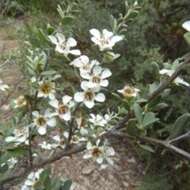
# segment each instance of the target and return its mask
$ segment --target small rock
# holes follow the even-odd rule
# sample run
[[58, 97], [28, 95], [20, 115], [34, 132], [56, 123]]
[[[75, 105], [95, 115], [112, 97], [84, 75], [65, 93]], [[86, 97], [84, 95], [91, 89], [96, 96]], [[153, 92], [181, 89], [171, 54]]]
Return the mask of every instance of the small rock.
[[95, 169], [95, 166], [91, 165], [89, 165], [85, 167], [82, 169], [82, 174], [84, 175], [88, 175], [92, 173]]

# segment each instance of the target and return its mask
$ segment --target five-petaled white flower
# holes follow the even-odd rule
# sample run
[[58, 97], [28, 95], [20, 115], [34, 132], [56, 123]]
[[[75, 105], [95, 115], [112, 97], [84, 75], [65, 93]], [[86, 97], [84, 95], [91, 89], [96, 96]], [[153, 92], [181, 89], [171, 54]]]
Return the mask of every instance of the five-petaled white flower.
[[107, 30], [108, 29], [103, 29], [101, 33], [99, 30], [95, 29], [91, 29], [90, 32], [92, 35], [91, 39], [95, 44], [99, 46], [100, 50], [101, 51], [108, 50], [112, 49], [115, 44], [120, 41], [123, 40], [123, 36], [118, 35], [114, 35], [114, 33]]
[[[105, 69], [99, 66], [94, 66], [93, 70], [92, 68], [92, 73], [87, 73], [82, 75], [82, 78], [89, 80], [87, 84], [89, 88], [101, 89], [99, 88], [101, 87], [107, 87], [109, 85], [109, 81], [106, 79], [112, 75], [111, 71], [108, 69], [107, 68]], [[81, 82], [84, 83], [86, 83], [86, 81]]]
[[[188, 82], [184, 81], [181, 77], [176, 77], [178, 78], [175, 78], [174, 82], [176, 85], [180, 85], [181, 84], [189, 87], [190, 85]], [[162, 75], [166, 75], [170, 77], [172, 76], [175, 71], [171, 69], [163, 69], [158, 72]]]
[[54, 99], [55, 97], [54, 95], [56, 91], [55, 90], [55, 83], [50, 81], [40, 81], [39, 84], [38, 96], [39, 98], [43, 97], [45, 98], [49, 97], [50, 99]]
[[96, 65], [100, 65], [100, 63], [96, 60], [94, 60], [90, 61], [88, 57], [84, 55], [81, 56], [73, 60], [70, 64], [70, 65], [74, 65], [72, 66], [79, 68], [80, 74], [82, 76], [86, 74], [91, 72], [92, 68]]
[[32, 112], [33, 117], [34, 117], [33, 121], [33, 125], [36, 126], [37, 130], [40, 135], [45, 135], [47, 131], [47, 127], [49, 126], [50, 127], [55, 127], [56, 125], [56, 120], [54, 116], [53, 118], [53, 114], [48, 111], [50, 110], [46, 110], [44, 115], [42, 115], [37, 111]]
[[84, 83], [81, 83], [81, 87], [84, 91], [83, 92], [79, 92], [75, 93], [74, 98], [75, 101], [78, 102], [82, 102], [86, 105], [85, 106], [91, 109], [95, 105], [95, 101], [100, 102], [104, 102], [105, 100], [105, 95], [102, 93], [97, 92], [97, 90], [92, 89], [88, 87], [88, 82]]
[[96, 114], [90, 114], [89, 122], [96, 126], [100, 126], [104, 127], [106, 124], [107, 126], [107, 124], [111, 119], [110, 115], [106, 114], [103, 116], [99, 114], [94, 115]]
[[55, 36], [51, 35], [49, 37], [50, 41], [54, 44], [56, 45], [55, 51], [56, 51], [64, 55], [64, 56], [68, 56], [70, 54], [75, 55], [77, 56], [81, 54], [80, 50], [76, 49], [71, 49], [76, 46], [77, 46], [77, 42], [74, 38], [70, 37], [67, 40], [66, 37], [61, 33], [56, 33]]
[[41, 173], [43, 172], [43, 169], [40, 169], [35, 172], [32, 172], [28, 175], [26, 180], [21, 188], [21, 190], [34, 190], [35, 188], [36, 183], [39, 181]]
[[49, 104], [55, 108], [56, 110], [55, 116], [56, 115], [57, 115], [62, 119], [66, 121], [69, 121], [71, 118], [71, 113], [70, 109], [74, 106], [74, 102], [72, 101], [72, 97], [71, 97], [67, 95], [66, 95], [62, 97], [62, 101], [60, 104], [59, 101], [56, 99], [54, 99], [49, 102]]
[[5, 84], [4, 84], [2, 80], [0, 80], [0, 91], [5, 91], [10, 88], [9, 87], [9, 86]]
[[101, 165], [101, 169], [107, 168], [108, 164], [113, 165], [113, 160], [110, 158], [113, 157], [115, 154], [115, 152], [113, 148], [109, 146], [104, 143], [101, 147], [100, 142], [100, 140], [97, 140], [95, 145], [94, 145], [90, 142], [88, 142], [86, 147], [87, 151], [85, 155], [82, 157], [85, 159], [92, 159], [96, 161], [97, 163]]
[[5, 142], [10, 143], [14, 143], [15, 145], [19, 145], [23, 143], [27, 144], [26, 145], [28, 144], [29, 130], [29, 126], [27, 126], [23, 128], [14, 129], [13, 133], [12, 135], [5, 138]]
[[185, 21], [182, 25], [183, 28], [189, 32], [190, 32], [190, 19], [189, 21]]
[[56, 149], [55, 148], [59, 147], [64, 149], [65, 147], [65, 143], [63, 139], [60, 139], [62, 138], [58, 135], [56, 135], [52, 137], [53, 142], [52, 143], [48, 143], [45, 141], [44, 141], [38, 145], [43, 149], [48, 150]]
[[121, 93], [125, 98], [136, 97], [138, 94], [140, 90], [131, 86], [127, 85], [125, 85], [123, 89], [117, 90], [117, 92]]
[[14, 108], [18, 108], [23, 107], [27, 105], [27, 101], [25, 97], [22, 95], [20, 96], [14, 100]]

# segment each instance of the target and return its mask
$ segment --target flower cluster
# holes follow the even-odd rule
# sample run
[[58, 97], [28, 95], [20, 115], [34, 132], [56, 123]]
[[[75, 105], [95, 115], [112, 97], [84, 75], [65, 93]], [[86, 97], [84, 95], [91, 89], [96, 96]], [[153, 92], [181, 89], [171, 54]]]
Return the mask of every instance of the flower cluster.
[[21, 190], [35, 190], [35, 186], [38, 181], [39, 181], [41, 173], [45, 170], [42, 169], [37, 170], [36, 172], [32, 172], [28, 175], [26, 180], [21, 188]]

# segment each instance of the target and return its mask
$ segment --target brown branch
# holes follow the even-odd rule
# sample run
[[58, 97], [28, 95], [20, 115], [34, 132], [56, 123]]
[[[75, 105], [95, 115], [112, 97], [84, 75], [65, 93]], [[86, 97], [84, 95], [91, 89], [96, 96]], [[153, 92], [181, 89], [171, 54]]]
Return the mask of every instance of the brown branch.
[[190, 153], [189, 153], [186, 151], [171, 144], [170, 141], [161, 140], [149, 137], [135, 136], [131, 136], [127, 134], [119, 132], [114, 132], [110, 133], [110, 135], [117, 136], [123, 138], [129, 138], [138, 139], [142, 141], [149, 142], [147, 143], [155, 144], [163, 146], [169, 150], [174, 152], [177, 153], [177, 154], [182, 156], [188, 160], [190, 160]]
[[86, 147], [85, 143], [81, 143], [77, 145], [74, 145], [67, 150], [59, 150], [55, 151], [55, 153], [49, 158], [42, 160], [38, 160], [40, 159], [35, 160], [32, 167], [24, 168], [24, 170], [20, 172], [18, 173], [20, 174], [13, 174], [6, 178], [1, 180], [0, 183], [0, 189], [7, 189], [7, 187], [10, 187], [17, 184], [19, 179], [21, 179], [27, 176], [30, 172], [40, 168], [42, 168], [54, 162], [63, 158], [63, 157], [70, 156], [79, 152], [81, 152], [86, 149], [84, 148]]

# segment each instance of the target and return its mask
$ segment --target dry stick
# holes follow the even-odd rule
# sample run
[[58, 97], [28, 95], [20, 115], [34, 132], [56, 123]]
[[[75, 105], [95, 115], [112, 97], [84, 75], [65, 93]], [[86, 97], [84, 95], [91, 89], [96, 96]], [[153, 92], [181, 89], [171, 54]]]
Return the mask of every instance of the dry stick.
[[133, 136], [131, 136], [125, 133], [119, 132], [114, 132], [109, 135], [117, 136], [123, 138], [128, 138], [139, 139], [139, 140], [153, 144], [155, 144], [163, 146], [168, 149], [184, 157], [189, 160], [190, 160], [190, 153], [188, 153], [188, 152], [181, 149], [171, 144], [170, 141], [164, 140], [166, 141], [162, 140], [161, 140], [149, 137]]
[[[0, 186], [2, 189], [4, 185], [8, 184], [12, 184], [16, 183], [17, 179], [24, 177], [27, 174], [35, 169], [43, 167], [56, 161], [66, 156], [70, 156], [71, 155], [82, 151], [85, 150], [85, 144], [80, 143], [80, 144], [73, 146], [73, 148], [56, 153], [46, 160], [40, 161], [39, 160], [34, 163], [32, 168], [30, 167], [25, 169], [21, 174], [17, 175], [13, 175], [6, 178], [0, 181]], [[169, 77], [168, 81], [164, 81], [158, 88], [158, 89], [149, 96], [148, 102], [152, 101], [155, 98], [159, 96], [161, 92], [167, 88], [170, 83], [172, 83], [175, 78], [177, 78], [180, 73], [180, 72], [186, 64], [190, 62], [190, 54], [184, 57], [185, 60], [176, 70], [171, 77]], [[190, 158], [189, 153], [186, 152], [172, 145], [164, 144], [165, 140], [164, 142], [156, 139], [154, 139], [147, 137], [143, 137], [143, 138], [150, 142], [150, 141], [164, 146], [171, 149], [177, 153], [178, 153], [188, 158]], [[110, 134], [112, 134], [119, 129], [124, 128], [129, 119], [133, 116], [133, 113], [130, 112], [122, 119], [118, 122], [118, 124], [109, 131], [107, 132], [108, 136]]]
[[7, 189], [6, 183], [9, 187], [13, 185], [17, 184], [17, 182], [19, 178], [23, 178], [32, 171], [36, 169], [38, 169], [50, 164], [58, 160], [59, 160], [64, 157], [69, 156], [76, 153], [81, 152], [84, 150], [85, 150], [85, 143], [81, 143], [77, 145], [74, 145], [67, 150], [60, 150], [58, 151], [49, 158], [47, 159], [41, 160], [37, 160], [34, 162], [32, 167], [25, 168], [25, 170], [20, 173], [16, 175], [16, 174], [11, 175], [8, 177], [0, 181], [0, 187], [1, 189], [4, 188], [4, 184], [5, 185]]

